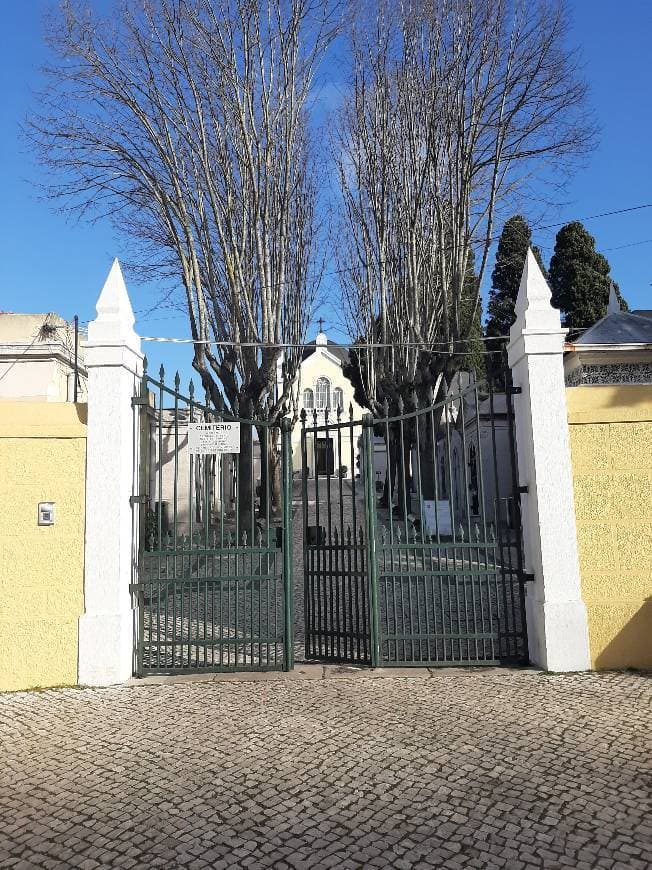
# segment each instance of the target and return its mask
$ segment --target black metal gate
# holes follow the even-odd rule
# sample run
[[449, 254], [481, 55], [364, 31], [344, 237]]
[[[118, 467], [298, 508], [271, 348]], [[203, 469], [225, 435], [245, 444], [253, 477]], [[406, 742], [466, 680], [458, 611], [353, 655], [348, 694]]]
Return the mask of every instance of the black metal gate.
[[[138, 675], [181, 672], [290, 669], [293, 665], [292, 630], [291, 494], [292, 476], [289, 420], [276, 423], [248, 416], [232, 416], [210, 407], [208, 397], [203, 405], [196, 400], [191, 381], [187, 397], [180, 393], [178, 373], [172, 387], [165, 384], [162, 366], [158, 381], [144, 372], [140, 395], [132, 400], [138, 420], [137, 446], [140, 451], [139, 491], [131, 499], [138, 506], [139, 521], [136, 581], [132, 586], [136, 612], [134, 672]], [[239, 453], [194, 453], [188, 440], [194, 423], [238, 423]], [[272, 502], [273, 462], [280, 463], [281, 505]]]
[[314, 409], [310, 426], [304, 410], [301, 416], [302, 496], [304, 539], [303, 555], [304, 573], [304, 614], [305, 654], [307, 659], [365, 664], [371, 664], [369, 605], [367, 510], [361, 500], [363, 489], [359, 478], [360, 444], [363, 434], [362, 423], [352, 420], [352, 412], [345, 421], [340, 407], [330, 421], [328, 407], [320, 413]]
[[[511, 383], [506, 371], [490, 382], [476, 382], [463, 373], [443, 401], [413, 395], [391, 415], [388, 409], [381, 419], [343, 420], [341, 410], [331, 422], [328, 410], [312, 413], [311, 426], [302, 414], [302, 472], [304, 547], [304, 603], [307, 658], [384, 666], [490, 665], [527, 661], [524, 583], [529, 579], [523, 572], [519, 488], [516, 464]], [[312, 459], [325, 440], [331, 439], [335, 461], [325, 466]], [[350, 464], [342, 471], [341, 457], [349, 450]]]

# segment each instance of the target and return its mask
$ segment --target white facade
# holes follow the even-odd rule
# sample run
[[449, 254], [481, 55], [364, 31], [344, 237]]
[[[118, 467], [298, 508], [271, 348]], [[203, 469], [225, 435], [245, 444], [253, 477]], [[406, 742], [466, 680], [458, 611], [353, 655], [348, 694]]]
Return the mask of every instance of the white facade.
[[[64, 402], [74, 400], [74, 327], [56, 314], [25, 314], [1, 313], [0, 318], [0, 400]], [[78, 386], [77, 401], [86, 402], [87, 373], [84, 363], [83, 351], [80, 345], [78, 349]]]
[[[343, 364], [346, 354], [338, 348], [329, 347], [326, 335], [320, 331], [313, 345], [309, 345], [299, 370], [298, 379], [299, 409], [306, 411], [306, 429], [315, 425], [315, 412], [318, 427], [323, 425], [326, 419], [325, 412], [328, 407], [328, 423], [337, 423], [337, 407], [341, 408], [341, 421], [349, 421], [352, 408], [354, 421], [360, 421], [366, 412], [355, 400], [353, 386], [343, 373]], [[314, 477], [316, 469], [323, 475], [328, 470], [335, 475], [342, 473], [342, 477], [349, 478], [359, 473], [359, 428], [343, 427], [339, 436], [337, 431], [313, 433], [308, 433], [306, 441], [306, 459], [309, 477]], [[292, 433], [293, 468], [296, 472], [302, 468], [301, 445], [301, 425], [296, 425]]]

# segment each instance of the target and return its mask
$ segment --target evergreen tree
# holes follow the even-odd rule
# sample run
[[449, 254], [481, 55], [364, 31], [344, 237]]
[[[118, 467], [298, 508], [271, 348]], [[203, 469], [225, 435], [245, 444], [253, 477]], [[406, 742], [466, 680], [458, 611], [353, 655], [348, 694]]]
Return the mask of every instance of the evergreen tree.
[[[552, 304], [561, 310], [565, 327], [579, 329], [589, 327], [606, 315], [611, 280], [610, 275], [610, 266], [606, 258], [595, 250], [595, 241], [580, 221], [573, 221], [561, 228], [557, 234], [554, 252], [550, 264], [549, 281], [552, 293]], [[616, 284], [617, 296], [623, 310], [629, 310]]]
[[[499, 240], [494, 268], [492, 274], [492, 286], [489, 294], [488, 311], [489, 317], [486, 326], [487, 337], [508, 335], [509, 330], [515, 319], [514, 306], [519, 288], [527, 251], [531, 244], [531, 230], [525, 219], [520, 215], [515, 215], [506, 222]], [[544, 274], [546, 274], [539, 249], [535, 246], [532, 251]]]

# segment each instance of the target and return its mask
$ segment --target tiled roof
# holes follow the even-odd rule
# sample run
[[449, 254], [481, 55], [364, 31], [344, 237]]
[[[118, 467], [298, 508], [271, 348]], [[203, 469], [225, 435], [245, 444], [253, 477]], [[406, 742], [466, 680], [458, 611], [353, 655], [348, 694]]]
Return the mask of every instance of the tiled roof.
[[[349, 358], [348, 351], [345, 349], [327, 342], [325, 346], [329, 353], [336, 357], [342, 364], [348, 362]], [[302, 359], [304, 360], [311, 356], [315, 351], [316, 343], [314, 340], [307, 344], [303, 352]]]
[[609, 314], [587, 330], [577, 339], [572, 343], [576, 345], [601, 345], [624, 344], [652, 344], [652, 312], [640, 312], [634, 313], [622, 312]]

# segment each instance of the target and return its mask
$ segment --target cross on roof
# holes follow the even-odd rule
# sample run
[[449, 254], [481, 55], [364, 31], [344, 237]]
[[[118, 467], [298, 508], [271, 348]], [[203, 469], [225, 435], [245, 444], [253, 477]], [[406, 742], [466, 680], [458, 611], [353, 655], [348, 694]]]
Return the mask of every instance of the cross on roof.
[[317, 322], [318, 322], [320, 332], [323, 332], [323, 327], [324, 321], [322, 317], [320, 317]]

